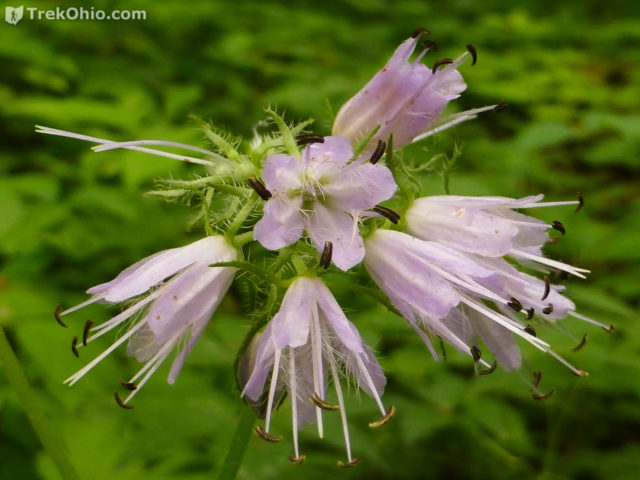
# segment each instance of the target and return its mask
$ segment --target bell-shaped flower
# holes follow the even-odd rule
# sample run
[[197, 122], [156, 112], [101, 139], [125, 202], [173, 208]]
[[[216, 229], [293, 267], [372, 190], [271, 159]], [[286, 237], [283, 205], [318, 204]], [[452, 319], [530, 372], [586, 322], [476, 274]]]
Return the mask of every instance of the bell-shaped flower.
[[407, 229], [413, 235], [424, 240], [438, 241], [461, 251], [489, 257], [501, 257], [507, 255], [522, 261], [532, 261], [551, 267], [558, 268], [581, 278], [590, 271], [545, 258], [540, 249], [549, 240], [548, 229], [554, 228], [564, 232], [564, 228], [558, 220], [550, 224], [515, 211], [513, 209], [546, 207], [578, 204], [578, 201], [542, 202], [543, 195], [532, 196], [516, 199], [501, 197], [470, 197], [449, 195], [424, 197], [416, 200], [406, 212]]
[[[352, 457], [341, 379], [345, 372], [351, 377], [356, 385], [374, 399], [384, 417], [369, 425], [373, 428], [382, 425], [392, 416], [394, 409], [385, 410], [381, 398], [386, 381], [380, 366], [371, 351], [364, 343], [356, 328], [346, 317], [326, 285], [319, 278], [299, 277], [288, 288], [280, 309], [257, 339], [251, 353], [245, 353], [244, 363], [249, 365], [243, 378], [244, 386], [242, 394], [255, 403], [261, 401], [266, 389], [267, 400], [265, 428], [257, 427], [256, 432], [262, 437], [270, 441], [276, 441], [280, 438], [269, 433], [272, 410], [280, 393], [286, 389], [291, 400], [291, 406], [295, 455], [290, 460], [297, 464], [304, 460], [299, 451], [298, 430], [307, 423], [317, 423], [319, 435], [323, 436], [322, 410], [338, 410], [341, 417], [348, 461], [338, 463], [343, 466], [352, 466], [360, 460]], [[329, 383], [333, 383], [337, 404], [327, 402]]]
[[168, 378], [170, 385], [174, 382], [195, 342], [204, 329], [231, 284], [235, 271], [233, 267], [211, 267], [216, 263], [237, 260], [237, 251], [223, 236], [209, 236], [186, 246], [163, 251], [142, 260], [123, 271], [112, 281], [90, 288], [87, 292], [93, 295], [90, 299], [60, 314], [65, 315], [95, 302], [104, 302], [114, 304], [127, 302], [127, 308], [107, 322], [94, 326], [89, 322], [85, 325], [82, 343], [75, 336], [72, 348], [77, 355], [78, 348], [123, 325], [126, 321], [131, 321], [129, 329], [101, 354], [79, 371], [67, 379], [65, 383], [72, 385], [115, 349], [128, 340], [127, 352], [145, 364], [136, 375], [122, 385], [133, 391], [122, 402], [116, 391], [116, 400], [126, 408], [130, 408], [129, 402], [176, 347], [183, 345], [172, 364]]
[[[437, 354], [423, 329], [444, 339], [461, 352], [471, 356], [485, 366], [489, 366], [480, 356], [480, 351], [474, 340], [478, 335], [506, 369], [519, 368], [521, 359], [517, 345], [509, 332], [523, 338], [538, 348], [552, 355], [578, 375], [584, 376], [585, 372], [571, 365], [551, 349], [549, 344], [538, 338], [533, 329], [526, 321], [531, 319], [535, 313], [550, 315], [554, 306], [542, 305], [543, 300], [554, 300], [559, 306], [558, 314], [569, 314], [607, 329], [608, 327], [576, 313], [572, 302], [558, 293], [559, 288], [551, 288], [547, 281], [539, 280], [519, 272], [501, 259], [468, 254], [438, 242], [422, 240], [401, 232], [388, 230], [378, 230], [365, 240], [366, 255], [364, 261], [365, 268], [399, 311], [421, 337], [435, 358]], [[490, 308], [486, 303], [493, 303], [499, 311]]]
[[332, 130], [333, 135], [343, 135], [354, 143], [358, 141], [378, 126], [380, 127], [369, 143], [367, 149], [373, 149], [379, 139], [385, 141], [393, 134], [393, 147], [398, 148], [448, 127], [473, 118], [480, 112], [492, 109], [496, 106], [485, 107], [442, 117], [442, 112], [450, 101], [459, 97], [466, 87], [462, 77], [457, 68], [469, 58], [469, 53], [465, 52], [454, 60], [444, 59], [436, 62], [432, 70], [420, 62], [427, 51], [436, 44], [428, 43], [415, 60], [410, 59], [420, 39], [422, 31], [418, 30], [412, 37], [404, 41], [396, 50], [385, 66], [355, 95], [342, 106], [337, 115]]
[[268, 249], [276, 250], [296, 242], [305, 230], [317, 251], [322, 252], [327, 241], [332, 243], [332, 260], [339, 269], [347, 270], [360, 262], [364, 256], [363, 242], [358, 230], [358, 222], [365, 212], [393, 195], [397, 187], [390, 170], [382, 165], [375, 165], [360, 159], [352, 161], [353, 153], [351, 145], [346, 138], [340, 136], [324, 137], [324, 142], [307, 145], [299, 157], [285, 154], [276, 154], [266, 160], [263, 170], [263, 180], [272, 197], [264, 205], [264, 217], [255, 225], [254, 238]]

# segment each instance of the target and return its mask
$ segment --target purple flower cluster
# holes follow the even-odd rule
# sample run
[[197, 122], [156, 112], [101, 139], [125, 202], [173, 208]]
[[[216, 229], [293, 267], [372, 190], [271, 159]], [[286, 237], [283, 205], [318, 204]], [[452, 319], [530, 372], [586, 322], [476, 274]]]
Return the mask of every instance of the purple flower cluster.
[[[543, 340], [537, 337], [532, 320], [553, 322], [571, 315], [609, 330], [613, 328], [578, 314], [572, 301], [563, 295], [562, 287], [518, 269], [523, 264], [542, 271], [556, 269], [581, 278], [589, 271], [547, 258], [541, 253], [551, 228], [565, 233], [560, 221], [549, 224], [519, 212], [523, 209], [577, 205], [582, 201], [542, 202], [542, 195], [516, 199], [500, 197], [431, 196], [408, 201], [399, 214], [379, 204], [392, 198], [397, 188], [392, 170], [381, 162], [389, 138], [396, 149], [468, 119], [494, 106], [443, 116], [445, 106], [467, 88], [457, 68], [476, 52], [473, 47], [456, 59], [441, 59], [431, 69], [420, 62], [434, 42], [427, 42], [414, 60], [410, 61], [423, 30], [401, 44], [382, 70], [339, 110], [331, 136], [315, 138], [302, 149], [266, 149], [259, 178], [245, 178], [265, 201], [257, 223], [250, 223], [251, 237], [269, 251], [299, 245], [297, 272], [277, 285], [287, 287], [275, 316], [250, 341], [242, 359], [242, 396], [265, 409], [265, 426], [256, 427], [256, 433], [269, 442], [281, 439], [270, 432], [273, 409], [284, 392], [290, 398], [294, 447], [293, 463], [302, 463], [297, 431], [307, 423], [316, 423], [321, 438], [323, 434], [323, 411], [339, 410], [348, 458], [339, 465], [352, 466], [360, 461], [352, 453], [342, 385], [346, 377], [373, 399], [382, 417], [369, 425], [374, 428], [386, 424], [396, 409], [384, 406], [382, 397], [386, 381], [383, 370], [318, 273], [332, 263], [342, 272], [361, 264], [390, 302], [422, 339], [433, 356], [438, 357], [431, 338], [439, 337], [483, 367], [478, 373], [489, 373], [499, 365], [508, 370], [519, 369], [523, 360], [515, 337], [520, 337], [558, 359], [580, 377], [587, 374], [562, 358]], [[179, 350], [169, 373], [168, 382], [173, 384], [187, 356], [224, 296], [245, 256], [231, 229], [224, 235], [212, 235], [186, 246], [161, 252], [131, 266], [111, 281], [88, 290], [92, 298], [62, 313], [67, 314], [94, 302], [127, 305], [122, 312], [100, 326], [86, 325], [81, 345], [75, 337], [73, 351], [129, 321], [129, 329], [114, 344], [65, 382], [73, 384], [123, 342], [128, 341], [127, 352], [145, 364], [124, 386], [132, 391], [125, 400], [115, 397], [122, 407], [132, 408], [128, 403], [173, 350]], [[159, 145], [187, 148], [210, 156], [195, 163], [214, 164], [219, 155], [189, 146], [160, 141], [117, 142], [39, 127], [41, 132], [72, 137], [101, 144], [95, 150], [129, 148], [175, 158], [180, 156], [150, 148]], [[246, 215], [233, 223], [249, 224], [253, 199], [247, 200]], [[495, 360], [488, 362], [481, 352], [486, 346]], [[309, 252], [322, 255], [310, 268]], [[226, 169], [235, 158], [220, 160]], [[304, 249], [307, 239], [314, 249]]]

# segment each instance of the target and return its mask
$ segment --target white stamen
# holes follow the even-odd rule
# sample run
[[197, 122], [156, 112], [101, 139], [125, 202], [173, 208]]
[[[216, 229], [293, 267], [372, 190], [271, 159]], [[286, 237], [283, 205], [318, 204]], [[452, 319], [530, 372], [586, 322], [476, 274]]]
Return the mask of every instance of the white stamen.
[[477, 303], [466, 297], [462, 297], [462, 302], [478, 312], [489, 318], [514, 333], [523, 338], [541, 350], [548, 351], [550, 347], [549, 344], [526, 332], [522, 326], [513, 324], [513, 321], [504, 316], [503, 316], [479, 303]]
[[[314, 390], [324, 401], [325, 397], [322, 364], [322, 356], [321, 335], [319, 323], [319, 317], [316, 303], [314, 301], [311, 313], [312, 317], [310, 332], [311, 340], [312, 358], [313, 378]], [[322, 409], [316, 406], [316, 417], [319, 437], [323, 439]]]
[[350, 444], [350, 440], [343, 395], [337, 370], [333, 357], [330, 354], [329, 359], [334, 385], [336, 390], [343, 429], [343, 432], [345, 441], [345, 445], [347, 453], [348, 462], [352, 462], [352, 457]]
[[568, 201], [546, 202], [540, 202], [511, 207], [512, 208], [526, 208], [549, 207], [574, 205], [581, 203], [576, 200], [572, 201]]
[[99, 295], [96, 295], [81, 303], [64, 311], [59, 315], [63, 316], [66, 315], [98, 301], [102, 299], [103, 297]]
[[[214, 162], [198, 158], [178, 155], [163, 151], [149, 148], [134, 146], [124, 147], [125, 149], [133, 150], [182, 161], [210, 166], [215, 166]], [[110, 144], [119, 143], [109, 140], [80, 134], [36, 125], [36, 133], [41, 133], [77, 139], [102, 144]]]
[[555, 358], [561, 363], [571, 370], [574, 374], [578, 376], [583, 377], [587, 375], [586, 372], [582, 371], [582, 370], [575, 367], [562, 357], [554, 351], [549, 348], [545, 351]]
[[367, 368], [365, 366], [362, 360], [360, 355], [355, 355], [356, 360], [361, 371], [361, 373], [364, 377], [367, 384], [379, 408], [383, 415], [385, 415], [386, 411], [383, 405], [374, 383]]
[[269, 432], [271, 415], [273, 406], [278, 377], [279, 369], [280, 368], [281, 350], [276, 348], [274, 355], [274, 363], [270, 385], [268, 398], [267, 405], [266, 417], [265, 422], [265, 430], [267, 433]]
[[606, 330], [610, 330], [610, 325], [605, 324], [585, 316], [574, 311], [569, 311], [568, 314], [573, 317], [582, 320], [586, 322], [600, 327]]
[[163, 354], [171, 350], [171, 348], [175, 345], [177, 338], [183, 333], [183, 329], [169, 339], [144, 365], [129, 381], [128, 383], [135, 383], [137, 379], [141, 377]]
[[153, 145], [174, 147], [214, 156], [214, 152], [195, 146], [178, 142], [159, 140], [138, 140], [134, 141], [107, 143], [92, 147], [90, 148], [95, 152], [100, 152], [115, 149], [125, 148], [135, 146]]
[[298, 402], [297, 391], [295, 365], [295, 355], [293, 349], [289, 348], [289, 361], [290, 387], [291, 391], [290, 394], [292, 413], [292, 422], [295, 458], [300, 458], [298, 436], [298, 426], [297, 403]]
[[79, 380], [83, 376], [102, 360], [134, 334], [137, 331], [147, 323], [143, 321], [138, 323], [128, 331], [101, 354], [83, 368], [62, 382], [71, 386]]
[[539, 263], [556, 268], [583, 279], [587, 278], [581, 273], [590, 273], [590, 270], [579, 268], [541, 256], [532, 254], [522, 250], [512, 249], [508, 253], [516, 257], [521, 257], [532, 260]]
[[463, 115], [429, 130], [415, 137], [410, 143], [415, 143], [426, 138], [463, 122], [477, 118], [477, 115], [469, 115], [467, 116]]

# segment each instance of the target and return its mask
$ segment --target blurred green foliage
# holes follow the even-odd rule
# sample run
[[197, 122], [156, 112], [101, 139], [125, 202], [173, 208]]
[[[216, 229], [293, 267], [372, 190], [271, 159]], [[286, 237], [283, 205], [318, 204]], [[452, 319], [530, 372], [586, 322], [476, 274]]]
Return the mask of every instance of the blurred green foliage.
[[[579, 353], [570, 352], [575, 342], [558, 329], [538, 327], [538, 333], [591, 376], [578, 380], [556, 361], [524, 345], [527, 379], [533, 370], [543, 371], [543, 388], [556, 387], [556, 395], [545, 402], [535, 402], [519, 374], [499, 371], [487, 377], [475, 377], [467, 360], [450, 350], [446, 363], [435, 364], [419, 340], [402, 321], [365, 298], [335, 292], [367, 340], [376, 347], [389, 378], [386, 401], [396, 405], [398, 414], [386, 428], [374, 431], [365, 426], [376, 415], [374, 403], [351, 392], [348, 406], [355, 454], [365, 459], [357, 468], [342, 472], [334, 463], [344, 457], [338, 417], [328, 421], [326, 440], [319, 441], [311, 427], [301, 435], [307, 463], [299, 468], [289, 464], [290, 443], [288, 405], [276, 415], [274, 431], [285, 434], [283, 442], [273, 446], [252, 438], [238, 478], [332, 477], [339, 474], [352, 478], [458, 478], [635, 479], [640, 469], [640, 336], [636, 317], [640, 292], [640, 3], [621, 0], [492, 2], [356, 1], [265, 1], [92, 1], [95, 9], [147, 9], [146, 21], [28, 21], [0, 25], [0, 317], [45, 409], [64, 439], [82, 476], [93, 479], [211, 479], [221, 464], [237, 419], [238, 404], [232, 369], [234, 355], [250, 325], [237, 294], [229, 296], [192, 353], [175, 387], [166, 385], [164, 367], [137, 398], [135, 411], [118, 409], [111, 397], [120, 377], [128, 377], [138, 367], [119, 350], [70, 390], [60, 382], [108, 344], [108, 339], [74, 359], [69, 344], [86, 319], [105, 320], [110, 312], [98, 306], [69, 319], [70, 330], [61, 329], [52, 318], [55, 305], [80, 302], [87, 287], [109, 280], [124, 267], [158, 250], [184, 244], [202, 233], [184, 230], [193, 212], [143, 195], [156, 177], [190, 177], [202, 172], [198, 167], [127, 151], [92, 153], [85, 142], [34, 135], [35, 123], [117, 140], [152, 138], [202, 144], [201, 132], [188, 118], [190, 112], [247, 137], [267, 105], [276, 106], [293, 120], [314, 117], [318, 134], [331, 131], [327, 98], [335, 111], [381, 67], [399, 42], [417, 27], [428, 27], [440, 46], [437, 58], [456, 55], [471, 41], [479, 52], [478, 66], [461, 68], [470, 88], [452, 107], [459, 110], [507, 100], [511, 107], [500, 114], [492, 113], [409, 149], [408, 155], [450, 154], [457, 143], [464, 148], [450, 185], [453, 194], [522, 196], [544, 192], [550, 200], [568, 199], [581, 190], [587, 203], [578, 215], [569, 208], [536, 211], [547, 220], [562, 219], [569, 233], [547, 251], [554, 256], [593, 270], [589, 280], [565, 282], [581, 312], [617, 326], [614, 336], [572, 319], [561, 323], [579, 339], [586, 331], [591, 339]], [[60, 478], [33, 434], [17, 398], [2, 379], [0, 386], [0, 479], [53, 479]], [[442, 181], [434, 175], [423, 180], [429, 192], [442, 194]], [[26, 7], [52, 7], [53, 2], [30, 2]]]

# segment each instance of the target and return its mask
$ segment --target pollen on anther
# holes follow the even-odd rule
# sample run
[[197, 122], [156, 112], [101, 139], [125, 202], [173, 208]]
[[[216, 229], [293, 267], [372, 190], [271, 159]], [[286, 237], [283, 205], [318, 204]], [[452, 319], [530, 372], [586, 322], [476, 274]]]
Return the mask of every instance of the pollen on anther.
[[58, 304], [55, 310], [55, 316], [56, 320], [62, 327], [67, 328], [69, 327], [62, 321], [60, 313], [61, 313], [61, 306], [62, 305]]
[[373, 422], [369, 423], [369, 427], [373, 429], [381, 427], [387, 423], [388, 423], [395, 413], [395, 407], [394, 405], [390, 405], [382, 418]]
[[345, 468], [353, 467], [361, 462], [361, 457], [358, 457], [351, 460], [352, 461], [345, 462], [340, 460], [337, 462], [338, 466]]

